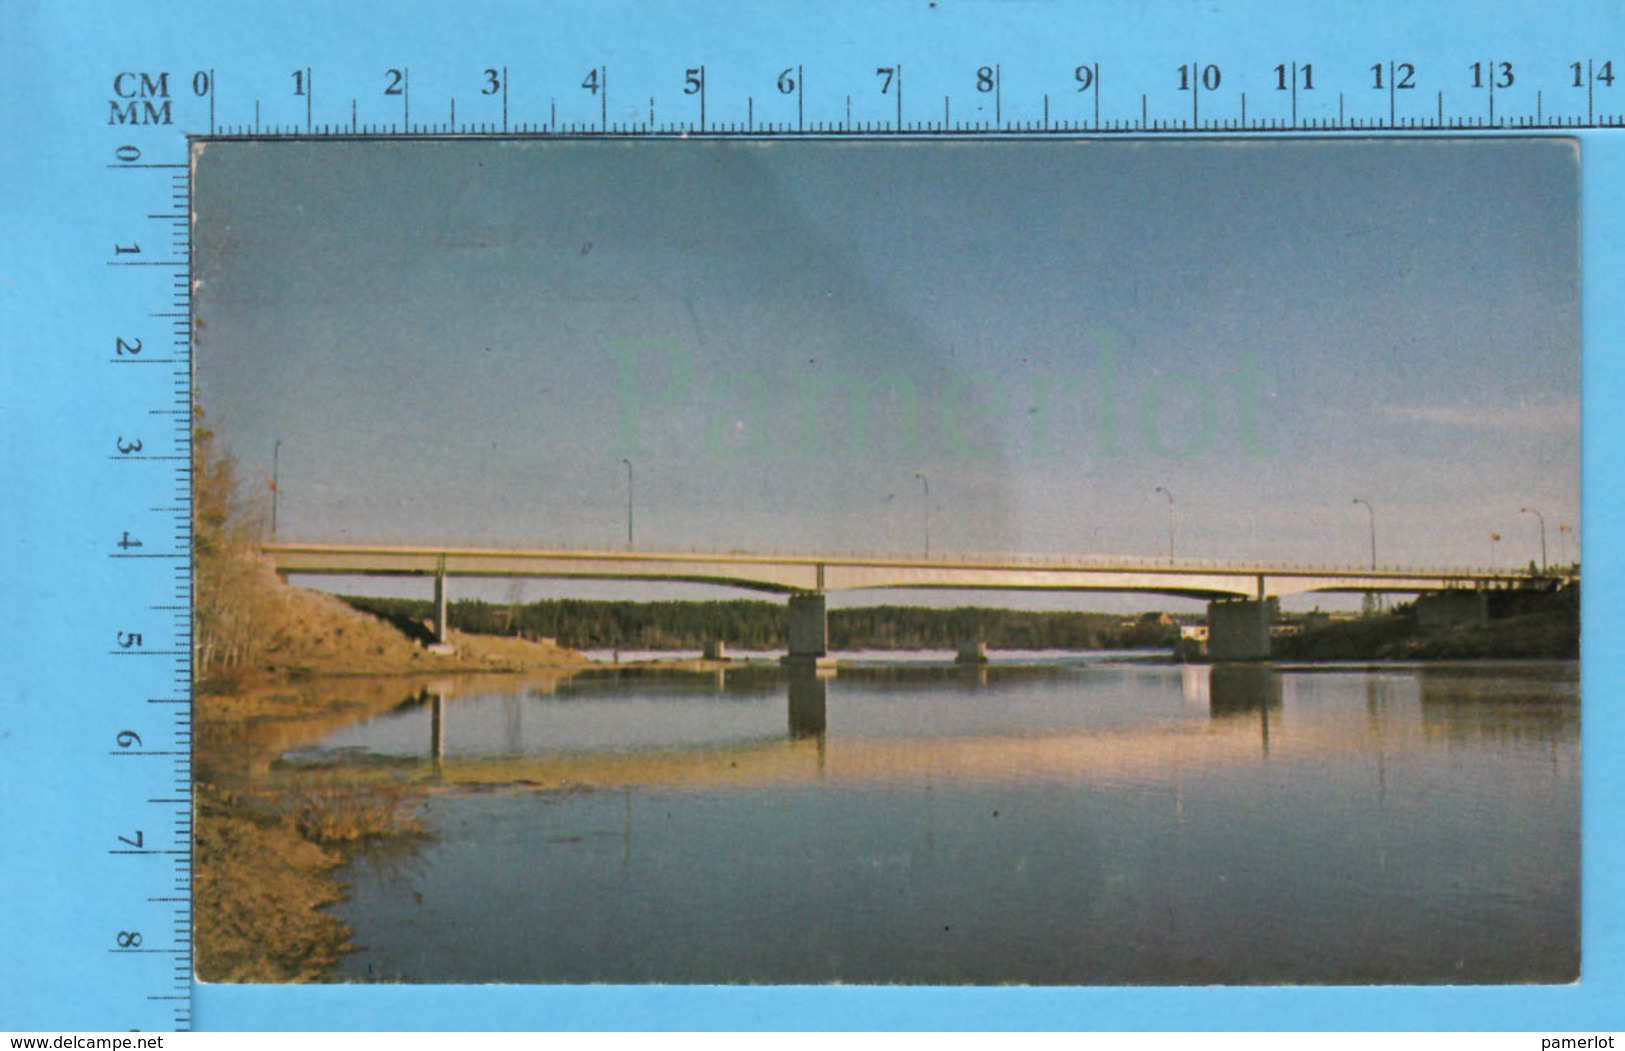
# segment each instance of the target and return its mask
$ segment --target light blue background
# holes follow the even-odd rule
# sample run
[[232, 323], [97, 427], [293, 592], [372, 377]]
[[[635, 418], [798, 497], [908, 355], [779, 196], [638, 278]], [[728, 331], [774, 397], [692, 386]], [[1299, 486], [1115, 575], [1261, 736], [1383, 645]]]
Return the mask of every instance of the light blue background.
[[[139, 622], [155, 646], [182, 645], [146, 607], [169, 600], [169, 567], [110, 562], [104, 556], [123, 529], [167, 533], [168, 468], [131, 470], [108, 459], [112, 441], [169, 392], [167, 372], [134, 377], [107, 364], [112, 338], [144, 310], [167, 310], [163, 272], [137, 277], [105, 267], [112, 244], [164, 204], [166, 172], [140, 184], [105, 167], [117, 145], [137, 141], [150, 159], [184, 160], [181, 132], [207, 132], [207, 112], [186, 92], [193, 70], [214, 70], [220, 123], [253, 120], [253, 99], [263, 95], [262, 122], [304, 121], [303, 101], [290, 97], [289, 70], [313, 69], [316, 122], [347, 120], [353, 95], [364, 123], [400, 119], [381, 92], [384, 68], [410, 66], [415, 120], [441, 120], [445, 99], [457, 95], [460, 119], [477, 119], [479, 70], [506, 65], [513, 80], [510, 110], [536, 120], [556, 94], [563, 119], [594, 119], [577, 85], [589, 66], [608, 67], [613, 98], [682, 113], [681, 70], [707, 64], [710, 121], [730, 119], [731, 85], [751, 84], [761, 114], [781, 68], [800, 64], [809, 77], [808, 115], [840, 116], [841, 102], [812, 84], [854, 91], [857, 119], [888, 119], [890, 110], [864, 98], [876, 65], [904, 64], [906, 120], [934, 118], [943, 93], [974, 107], [974, 69], [999, 63], [1006, 116], [1033, 117], [1038, 81], [1060, 96], [1079, 62], [1098, 62], [1117, 90], [1102, 116], [1134, 117], [1140, 89], [1154, 114], [1185, 106], [1168, 73], [1183, 62], [1222, 64], [1226, 91], [1248, 90], [1251, 114], [1270, 104], [1276, 62], [1313, 61], [1320, 91], [1345, 82], [1366, 89], [1372, 62], [1413, 61], [1426, 88], [1447, 85], [1446, 113], [1477, 112], [1487, 98], [1462, 86], [1470, 62], [1514, 60], [1524, 80], [1498, 98], [1497, 113], [1533, 112], [1528, 92], [1541, 85], [1543, 112], [1578, 112], [1566, 80], [1571, 61], [1615, 59], [1625, 99], [1625, 16], [1608, 0], [1569, 4], [1561, 17], [1542, 3], [1149, 3], [1134, 13], [1106, 3], [779, 4], [559, 4], [542, 13], [525, 4], [433, 5], [413, 0], [332, 8], [310, 1], [247, 5], [10, 2], [0, 9], [0, 212], [3, 216], [0, 352], [0, 592], [15, 604], [0, 646], [0, 1028], [158, 1029], [169, 1014], [144, 1001], [157, 972], [105, 951], [116, 931], [159, 921], [146, 896], [161, 891], [167, 870], [104, 854], [114, 836], [144, 819], [153, 773], [108, 760], [111, 736], [134, 718], [158, 725], [140, 700], [165, 689], [166, 671], [107, 658], [114, 633]], [[1618, 487], [1621, 303], [1625, 131], [1583, 134], [1584, 518], [1590, 574], [1586, 585], [1584, 978], [1576, 987], [1489, 989], [798, 989], [207, 987], [196, 992], [195, 1026], [206, 1029], [912, 1028], [1591, 1030], [1620, 1028], [1625, 969], [1616, 815], [1621, 812], [1619, 659], [1611, 636], [1621, 628]], [[170, 70], [178, 125], [168, 130], [107, 127], [111, 77], [124, 70]], [[1408, 102], [1424, 114], [1432, 91]]]

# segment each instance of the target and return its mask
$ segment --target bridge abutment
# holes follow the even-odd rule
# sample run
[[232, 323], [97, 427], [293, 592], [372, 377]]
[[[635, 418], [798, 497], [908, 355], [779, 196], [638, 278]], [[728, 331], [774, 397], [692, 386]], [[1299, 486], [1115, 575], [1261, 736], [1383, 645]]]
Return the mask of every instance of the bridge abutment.
[[1214, 662], [1267, 660], [1270, 656], [1269, 605], [1265, 600], [1237, 599], [1210, 602], [1208, 608], [1209, 631], [1208, 642], [1208, 658]]
[[1414, 606], [1418, 627], [1424, 631], [1443, 630], [1460, 625], [1482, 624], [1488, 620], [1488, 596], [1484, 590], [1462, 588], [1425, 593], [1417, 596]]

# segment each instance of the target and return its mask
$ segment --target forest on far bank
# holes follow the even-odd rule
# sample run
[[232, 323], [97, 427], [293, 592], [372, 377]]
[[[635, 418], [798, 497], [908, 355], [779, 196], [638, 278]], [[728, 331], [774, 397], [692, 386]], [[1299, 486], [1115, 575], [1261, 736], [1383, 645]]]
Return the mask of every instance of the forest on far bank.
[[[449, 603], [449, 626], [467, 633], [552, 638], [560, 645], [576, 649], [620, 648], [666, 650], [699, 649], [716, 640], [746, 651], [773, 649], [785, 645], [786, 611], [781, 604], [756, 600], [643, 602], [561, 599], [522, 603], [495, 603], [471, 599]], [[975, 638], [995, 649], [1097, 650], [1166, 647], [1179, 637], [1178, 620], [1159, 611], [1133, 615], [1061, 611], [1026, 611], [976, 607], [944, 609], [903, 606], [876, 606], [829, 610], [829, 645], [834, 649], [950, 649]], [[391, 622], [410, 633], [432, 618], [431, 602], [424, 600], [345, 596], [346, 603]]]

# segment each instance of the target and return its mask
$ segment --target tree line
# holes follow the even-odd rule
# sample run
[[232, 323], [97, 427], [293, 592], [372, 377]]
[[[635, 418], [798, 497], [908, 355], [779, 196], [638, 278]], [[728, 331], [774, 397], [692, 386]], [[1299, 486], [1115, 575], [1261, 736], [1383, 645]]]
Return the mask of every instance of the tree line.
[[[448, 604], [449, 626], [468, 633], [550, 638], [569, 648], [699, 649], [716, 640], [745, 651], [781, 648], [785, 645], [786, 611], [782, 605], [756, 600], [646, 602], [561, 599], [518, 604], [466, 599]], [[835, 649], [951, 649], [967, 640], [981, 639], [994, 649], [1098, 650], [1167, 646], [1179, 636], [1174, 620], [1154, 611], [1132, 618], [1100, 613], [1010, 610], [978, 607], [943, 609], [904, 606], [873, 606], [829, 611], [829, 645]], [[351, 606], [407, 628], [418, 628], [434, 614], [428, 600], [345, 596]]]

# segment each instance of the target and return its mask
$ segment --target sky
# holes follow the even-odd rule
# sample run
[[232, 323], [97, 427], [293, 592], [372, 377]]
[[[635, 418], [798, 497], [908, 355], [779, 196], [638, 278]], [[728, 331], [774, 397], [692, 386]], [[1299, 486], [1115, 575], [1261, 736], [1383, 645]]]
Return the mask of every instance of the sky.
[[1366, 564], [1373, 517], [1382, 564], [1517, 565], [1539, 558], [1539, 509], [1552, 561], [1576, 548], [1579, 501], [1580, 403], [1578, 154], [1568, 139], [1475, 139], [1138, 142], [536, 141], [207, 143], [195, 158], [196, 396], [253, 490], [265, 497], [276, 443], [281, 539], [624, 547], [630, 460], [638, 548], [916, 554], [954, 554], [1166, 555], [1315, 562]]

